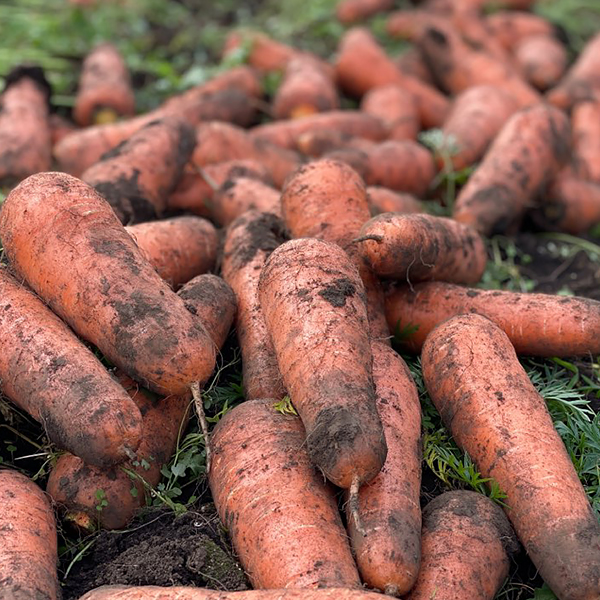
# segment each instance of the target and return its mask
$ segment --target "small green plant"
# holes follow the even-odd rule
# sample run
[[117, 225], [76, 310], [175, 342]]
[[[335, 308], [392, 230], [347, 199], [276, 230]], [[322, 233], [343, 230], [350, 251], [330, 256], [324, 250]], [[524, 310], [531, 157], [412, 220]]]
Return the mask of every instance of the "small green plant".
[[97, 501], [95, 507], [98, 512], [102, 512], [102, 511], [108, 504], [108, 500], [105, 491], [102, 489], [97, 489], [95, 493], [95, 497]]
[[284, 415], [288, 415], [299, 416], [291, 401], [290, 397], [286, 395], [283, 399], [274, 403], [273, 406], [277, 411]]
[[522, 292], [531, 292], [535, 286], [535, 282], [522, 274], [519, 265], [525, 265], [531, 262], [531, 256], [522, 252], [510, 238], [497, 235], [487, 240], [489, 258], [483, 275], [478, 287], [486, 289], [498, 289]]

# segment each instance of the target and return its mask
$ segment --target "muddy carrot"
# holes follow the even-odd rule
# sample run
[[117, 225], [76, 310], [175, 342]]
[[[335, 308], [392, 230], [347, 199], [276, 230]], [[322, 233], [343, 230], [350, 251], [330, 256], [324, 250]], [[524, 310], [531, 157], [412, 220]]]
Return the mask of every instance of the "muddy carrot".
[[595, 183], [600, 185], [600, 99], [596, 102], [582, 102], [575, 105], [572, 110], [571, 120], [572, 128], [573, 162], [575, 172], [581, 179]]
[[365, 20], [379, 13], [384, 12], [392, 8], [393, 4], [393, 0], [341, 0], [336, 7], [336, 16], [339, 21], [347, 25]]
[[0, 547], [0, 597], [9, 600], [41, 598], [45, 600], [59, 600], [61, 596], [57, 573], [58, 550], [57, 545], [57, 534], [54, 513], [48, 499], [35, 483], [20, 473], [10, 470], [0, 470], [0, 501], [2, 508], [0, 515], [0, 531], [2, 531], [2, 543]]
[[490, 320], [480, 315], [471, 314], [451, 318], [431, 333], [424, 345], [422, 355], [423, 377], [432, 400], [457, 444], [469, 454], [482, 476], [493, 480], [505, 494], [506, 513], [524, 547], [545, 581], [560, 599], [585, 600], [600, 597], [600, 526], [565, 447], [555, 428], [543, 398], [538, 394], [518, 360], [509, 337]]
[[566, 70], [568, 61], [566, 47], [555, 38], [547, 35], [539, 35], [526, 38], [514, 49], [516, 66], [526, 80], [539, 90], [546, 90], [557, 84]]
[[434, 86], [435, 84], [431, 75], [431, 73], [421, 54], [417, 48], [413, 46], [406, 50], [394, 60], [394, 63], [399, 70], [404, 74], [420, 80], [429, 85]]
[[542, 17], [533, 13], [518, 11], [498, 11], [486, 17], [487, 25], [496, 39], [508, 50], [513, 50], [525, 39], [532, 36], [543, 35], [551, 36], [555, 34], [557, 29], [554, 25]]
[[373, 216], [383, 213], [393, 212], [396, 213], [418, 213], [425, 212], [421, 202], [411, 195], [406, 193], [399, 193], [380, 186], [367, 186], [367, 193], [370, 206], [371, 214]]
[[348, 134], [341, 130], [324, 129], [320, 130], [308, 131], [299, 136], [296, 141], [296, 147], [300, 153], [306, 156], [318, 158], [323, 156], [328, 153], [340, 150], [361, 148], [370, 146], [375, 142]]

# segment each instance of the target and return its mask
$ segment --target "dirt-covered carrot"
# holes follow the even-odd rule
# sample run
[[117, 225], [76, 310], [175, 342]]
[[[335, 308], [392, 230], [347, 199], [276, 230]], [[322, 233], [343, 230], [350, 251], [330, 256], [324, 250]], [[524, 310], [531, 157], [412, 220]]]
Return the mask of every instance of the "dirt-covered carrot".
[[557, 84], [566, 70], [568, 61], [566, 48], [557, 38], [546, 35], [539, 35], [526, 38], [516, 47], [514, 52], [516, 65], [522, 76], [536, 88], [543, 91]]
[[379, 13], [384, 12], [392, 8], [393, 4], [393, 0], [341, 0], [336, 7], [336, 16], [339, 21], [347, 25], [365, 20]]
[[546, 94], [547, 101], [561, 109], [568, 109], [578, 102], [587, 101], [600, 101], [600, 70], [599, 66], [600, 48], [600, 32], [588, 42], [575, 62], [569, 69], [561, 81]]
[[360, 489], [358, 496], [358, 515], [362, 531], [357, 530], [350, 503], [347, 504], [348, 526], [355, 557], [363, 583], [394, 596], [403, 595], [411, 589], [419, 572], [421, 537], [421, 512], [419, 498], [421, 483], [421, 411], [417, 389], [407, 366], [397, 353], [385, 344], [373, 341], [371, 345], [373, 356], [373, 374], [376, 390], [378, 411], [383, 424], [388, 450], [386, 461], [381, 471], [374, 480]]
[[296, 49], [273, 39], [262, 33], [256, 32], [242, 33], [234, 31], [228, 35], [224, 45], [223, 54], [225, 58], [237, 51], [246, 51], [246, 45], [248, 54], [247, 59], [248, 64], [257, 69], [264, 72], [283, 71], [290, 60], [299, 53]]
[[493, 35], [506, 49], [511, 51], [515, 48], [525, 39], [532, 36], [542, 35], [553, 36], [556, 32], [556, 26], [541, 16], [533, 13], [518, 11], [498, 11], [487, 16], [486, 21], [488, 27]]
[[460, 170], [475, 163], [483, 157], [487, 149], [506, 122], [517, 110], [517, 106], [513, 98], [503, 90], [491, 85], [481, 85], [472, 87], [458, 95], [453, 104], [449, 115], [443, 126], [444, 143], [437, 153], [438, 168], [442, 169], [451, 167], [455, 170]]
[[371, 34], [365, 28], [353, 28], [347, 32], [341, 40], [335, 68], [339, 84], [348, 93], [360, 97], [373, 88], [391, 84], [399, 85], [415, 96], [419, 109], [421, 121], [425, 128], [439, 127], [443, 122], [447, 114], [449, 106], [448, 100], [439, 91], [416, 78], [411, 77], [400, 72]]
[[82, 174], [81, 179], [94, 188], [107, 200], [123, 224], [151, 220], [165, 210], [168, 197], [180, 179], [184, 168], [193, 151], [195, 140], [194, 130], [184, 121], [176, 117], [170, 116], [149, 123], [129, 139], [103, 156], [102, 160], [88, 169]]
[[6, 255], [18, 274], [23, 277], [37, 294], [82, 337], [96, 345], [109, 360], [145, 386], [159, 393], [184, 394], [192, 383], [206, 380], [214, 369], [215, 355], [214, 347], [201, 322], [186, 310], [182, 300], [178, 298], [144, 257], [107, 202], [87, 184], [66, 174], [54, 172], [31, 176], [12, 191], [4, 202], [0, 216], [0, 234]]
[[600, 341], [598, 341], [600, 305], [597, 301], [585, 298], [491, 290], [476, 289], [440, 282], [416, 283], [412, 289], [404, 286], [391, 290], [386, 299], [386, 316], [391, 332], [402, 331], [402, 342], [412, 351], [419, 352], [427, 336], [437, 325], [456, 315], [471, 313], [481, 314], [492, 320], [507, 334], [517, 353], [521, 355], [544, 356], [580, 356], [600, 353]]
[[224, 416], [215, 428], [211, 441], [214, 457], [209, 474], [209, 482], [213, 498], [223, 524], [227, 527], [240, 560], [255, 589], [343, 587], [356, 588], [360, 586], [359, 577], [339, 514], [334, 491], [312, 466], [306, 447], [306, 433], [298, 416], [281, 414], [276, 408], [274, 399], [259, 399], [242, 403]]
[[518, 224], [525, 210], [539, 192], [560, 169], [569, 156], [570, 130], [568, 119], [562, 111], [548, 105], [541, 104], [516, 112], [502, 129], [488, 150], [483, 160], [458, 196], [454, 208], [453, 215], [456, 220], [472, 226], [484, 235], [508, 231]]
[[378, 186], [367, 186], [367, 192], [368, 198], [371, 209], [371, 215], [374, 216], [378, 214], [391, 212], [398, 213], [417, 213], [426, 212], [420, 201], [410, 194], [395, 192], [386, 188]]
[[198, 275], [209, 271], [214, 267], [216, 259], [219, 241], [215, 227], [208, 220], [193, 216], [182, 216], [168, 219], [129, 226], [125, 228], [133, 238], [145, 257], [154, 267], [160, 276], [174, 288], [188, 281]]
[[73, 113], [75, 121], [81, 126], [88, 126], [94, 123], [112, 122], [121, 117], [133, 116], [135, 112], [135, 99], [128, 69], [121, 54], [115, 46], [109, 43], [104, 43], [95, 47], [86, 57], [83, 63]]
[[85, 459], [88, 463], [103, 466], [124, 461], [139, 445], [141, 434], [141, 415], [123, 389], [113, 381], [104, 367], [88, 348], [76, 338], [72, 331], [43, 304], [41, 300], [17, 281], [4, 269], [0, 269], [0, 348], [0, 387], [6, 396], [43, 425], [49, 439], [60, 448], [65, 449]]
[[519, 544], [510, 523], [500, 507], [483, 495], [472, 491], [457, 490], [441, 494], [427, 505], [423, 512], [422, 562], [417, 582], [406, 599], [413, 600], [454, 600], [458, 598], [468, 598], [482, 600], [492, 600], [508, 575], [513, 555], [519, 550]]
[[283, 399], [285, 391], [271, 339], [266, 326], [258, 298], [258, 282], [261, 270], [271, 252], [286, 240], [284, 223], [274, 215], [255, 211], [248, 211], [233, 222], [226, 231], [222, 263], [222, 273], [225, 280], [230, 284], [236, 295], [238, 306], [235, 325], [236, 334], [241, 348], [243, 373], [242, 380], [245, 398], [249, 400], [261, 398]]
[[370, 90], [363, 98], [361, 102], [361, 110], [381, 119], [389, 128], [389, 139], [397, 140], [408, 139], [415, 140], [420, 129], [420, 122], [418, 105], [413, 95], [397, 85], [389, 85]]
[[0, 98], [0, 183], [11, 184], [19, 181], [32, 174], [50, 169], [51, 163], [51, 132], [49, 122], [49, 100], [51, 89], [40, 67], [17, 67], [5, 77], [5, 86]]
[[575, 105], [572, 110], [571, 120], [572, 128], [572, 139], [574, 170], [581, 179], [600, 184], [600, 98], [595, 102], [582, 102]]
[[420, 80], [429, 85], [434, 85], [434, 82], [431, 73], [420, 52], [416, 47], [412, 46], [397, 57], [394, 61], [394, 63], [399, 70], [404, 74]]
[[273, 252], [263, 268], [259, 283], [259, 298], [267, 326], [271, 335], [283, 381], [307, 431], [306, 445], [311, 459], [333, 483], [344, 488], [353, 488], [374, 478], [384, 464], [387, 451], [381, 423], [376, 408], [372, 376], [365, 291], [357, 270], [344, 250], [336, 244], [310, 238], [288, 241]]
[[375, 274], [383, 278], [390, 278], [412, 282], [428, 280], [439, 280], [457, 283], [477, 283], [483, 274], [487, 261], [487, 253], [483, 240], [471, 227], [460, 224], [451, 219], [423, 214], [407, 214], [385, 213], [374, 217], [364, 224], [357, 241], [360, 253]]
[[298, 151], [306, 156], [317, 158], [323, 157], [326, 154], [340, 150], [353, 149], [368, 147], [376, 142], [362, 138], [353, 136], [341, 130], [323, 129], [321, 130], [307, 131], [299, 136], [296, 141], [296, 147]]
[[483, 316], [471, 314], [451, 318], [432, 332], [425, 342], [422, 354], [423, 376], [430, 396], [457, 444], [469, 454], [482, 476], [493, 480], [506, 495], [503, 502], [516, 533], [544, 580], [559, 598], [566, 600], [589, 600], [600, 596], [600, 525], [576, 472], [571, 459], [555, 428], [543, 398], [538, 394], [518, 360], [510, 340], [500, 328]]
[[2, 531], [2, 542], [0, 546], [0, 598], [8, 600], [32, 599], [59, 600], [61, 596], [57, 573], [57, 565], [58, 557], [56, 524], [53, 510], [47, 498], [37, 484], [24, 475], [15, 471], [6, 469], [0, 471], [0, 503], [2, 507], [0, 514], [0, 531]]
[[388, 16], [386, 22], [386, 30], [389, 35], [393, 37], [415, 42], [422, 36], [427, 27], [436, 25], [440, 23], [444, 24], [451, 15], [436, 13], [438, 12], [424, 9], [406, 9], [392, 12]]

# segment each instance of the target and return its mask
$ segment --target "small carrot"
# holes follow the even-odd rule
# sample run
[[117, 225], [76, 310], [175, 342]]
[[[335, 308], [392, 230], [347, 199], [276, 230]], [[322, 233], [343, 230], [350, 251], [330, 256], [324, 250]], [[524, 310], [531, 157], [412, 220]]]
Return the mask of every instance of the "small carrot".
[[420, 213], [425, 212], [424, 208], [420, 201], [413, 196], [407, 193], [399, 193], [380, 186], [368, 186], [367, 191], [372, 217], [378, 214], [391, 212], [398, 213]]
[[520, 547], [510, 523], [499, 506], [483, 495], [472, 491], [457, 490], [443, 493], [428, 503], [423, 512], [422, 565], [415, 586], [407, 597], [408, 600], [452, 600], [463, 597], [484, 600], [492, 600], [508, 576], [512, 558]]
[[255, 589], [289, 588], [360, 587], [359, 577], [339, 514], [334, 492], [312, 467], [306, 448], [306, 434], [298, 416], [282, 414], [276, 410], [273, 398], [245, 401], [226, 414], [215, 428], [212, 438], [214, 458], [209, 474], [209, 483], [214, 501], [222, 521], [229, 532], [240, 560]]
[[487, 26], [496, 39], [508, 50], [512, 51], [525, 39], [532, 36], [542, 35], [551, 36], [555, 34], [557, 27], [541, 16], [533, 13], [518, 11], [498, 11], [486, 17]]
[[384, 12], [392, 8], [393, 4], [393, 0], [342, 0], [338, 2], [335, 10], [337, 19], [342, 23], [346, 25], [365, 20], [379, 13]]
[[306, 156], [317, 158], [323, 157], [326, 154], [340, 150], [351, 150], [358, 149], [372, 145], [374, 142], [363, 138], [350, 135], [342, 130], [332, 129], [322, 129], [320, 130], [307, 131], [299, 136], [296, 141], [296, 147], [300, 153]]
[[566, 71], [568, 61], [566, 48], [554, 37], [546, 35], [538, 35], [525, 38], [514, 50], [516, 66], [526, 80], [539, 90], [543, 91], [556, 85]]
[[0, 531], [2, 531], [2, 543], [0, 547], [0, 597], [9, 600], [41, 598], [45, 600], [59, 600], [61, 596], [57, 573], [58, 556], [56, 523], [53, 510], [42, 490], [32, 481], [20, 473], [10, 470], [0, 470], [0, 503], [2, 507], [0, 514]]
[[595, 102], [580, 102], [573, 107], [571, 116], [572, 132], [573, 160], [575, 173], [582, 179], [600, 185], [600, 99]]

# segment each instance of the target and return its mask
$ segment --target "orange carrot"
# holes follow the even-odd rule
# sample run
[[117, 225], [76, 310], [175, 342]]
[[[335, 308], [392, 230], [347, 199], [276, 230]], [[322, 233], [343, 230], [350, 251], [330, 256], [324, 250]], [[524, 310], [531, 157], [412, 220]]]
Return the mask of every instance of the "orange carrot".
[[384, 12], [392, 8], [393, 4], [393, 0], [341, 0], [336, 7], [336, 16], [339, 21], [346, 25], [365, 20], [379, 13]]
[[303, 154], [307, 156], [318, 158], [328, 153], [349, 149], [353, 150], [371, 146], [375, 142], [359, 137], [353, 136], [341, 130], [327, 129], [316, 130], [308, 131], [300, 135], [296, 141], [296, 148]]
[[185, 309], [183, 303], [143, 257], [134, 241], [121, 224], [108, 203], [86, 184], [68, 175], [54, 172], [31, 176], [9, 194], [0, 213], [0, 234], [6, 255], [18, 274], [23, 277], [37, 294], [83, 338], [93, 343], [113, 363], [145, 386], [159, 393], [184, 394], [192, 383], [207, 380], [214, 367], [215, 355], [213, 345], [201, 323]]
[[457, 598], [477, 598], [483, 600], [492, 600], [508, 576], [512, 558], [519, 548], [518, 541], [510, 524], [500, 507], [481, 494], [463, 490], [445, 492], [433, 500], [424, 508], [423, 517], [422, 565], [416, 585], [407, 597], [408, 600], [451, 600]]
[[238, 304], [235, 328], [242, 354], [243, 384], [245, 398], [249, 400], [260, 398], [269, 398], [282, 399], [285, 393], [272, 342], [268, 333], [258, 298], [258, 282], [261, 270], [271, 252], [286, 240], [284, 223], [274, 215], [251, 210], [236, 219], [227, 229], [224, 245], [222, 267], [223, 278], [230, 284], [236, 295]]
[[246, 44], [249, 44], [249, 53], [247, 61], [251, 66], [261, 71], [269, 72], [276, 71], [283, 71], [290, 60], [298, 54], [297, 50], [280, 42], [273, 40], [263, 33], [253, 32], [242, 34], [239, 32], [232, 32], [227, 37], [223, 52], [224, 59]]
[[4, 348], [0, 356], [0, 386], [4, 395], [42, 424], [49, 439], [61, 449], [66, 449], [95, 465], [104, 466], [122, 462], [138, 448], [142, 431], [141, 414], [121, 387], [113, 381], [104, 367], [86, 346], [78, 340], [69, 328], [45, 306], [39, 298], [30, 292], [4, 270], [0, 268], [0, 347]]
[[595, 183], [600, 184], [600, 99], [596, 102], [582, 102], [575, 105], [572, 110], [572, 131], [573, 159], [575, 172], [581, 179]]
[[253, 587], [259, 589], [287, 588], [360, 587], [360, 581], [340, 517], [334, 493], [313, 468], [306, 450], [306, 435], [299, 417], [278, 413], [273, 399], [257, 399], [240, 404], [221, 419], [214, 431], [211, 441], [214, 457], [209, 475], [209, 482], [213, 498], [221, 519], [230, 534], [234, 546]]
[[517, 67], [528, 82], [538, 89], [543, 91], [557, 84], [566, 70], [568, 61], [566, 48], [556, 38], [546, 35], [538, 35], [525, 38], [514, 50]]
[[585, 298], [491, 290], [476, 289], [439, 282], [417, 283], [411, 288], [399, 286], [391, 291], [386, 298], [386, 315], [390, 331], [404, 331], [403, 342], [410, 351], [419, 352], [427, 336], [437, 325], [456, 315], [471, 313], [481, 314], [495, 322], [506, 334], [519, 355], [546, 356], [580, 356], [600, 353], [600, 342], [597, 335], [600, 330], [599, 312], [600, 302]]
[[421, 213], [425, 211], [420, 201], [410, 194], [404, 193], [398, 193], [383, 187], [377, 186], [367, 186], [367, 193], [372, 216], [383, 213], [393, 212], [396, 213]]
[[493, 322], [479, 315], [471, 314], [451, 318], [431, 333], [424, 345], [422, 354], [423, 376], [430, 396], [457, 444], [469, 454], [482, 476], [493, 480], [506, 495], [503, 502], [516, 533], [544, 580], [560, 599], [584, 600], [600, 597], [600, 526], [565, 447], [554, 426], [543, 398], [538, 394], [518, 360], [510, 340]]
[[135, 112], [135, 99], [128, 70], [123, 58], [116, 47], [108, 43], [104, 43], [95, 47], [86, 57], [83, 64], [73, 111], [75, 121], [81, 126], [88, 126], [94, 123], [113, 122], [120, 117], [133, 116]]
[[361, 110], [381, 119], [389, 127], [389, 139], [395, 140], [410, 139], [415, 140], [420, 129], [420, 121], [417, 103], [414, 96], [397, 85], [390, 85], [371, 89], [363, 98], [361, 102]]
[[0, 182], [10, 185], [23, 179], [32, 174], [49, 169], [51, 164], [51, 134], [49, 122], [49, 99], [51, 90], [40, 67], [19, 67], [12, 70], [5, 78], [5, 87], [0, 97]]
[[169, 195], [181, 177], [183, 169], [191, 155], [195, 142], [193, 129], [184, 121], [172, 116], [149, 123], [129, 139], [104, 155], [102, 159], [83, 173], [81, 179], [94, 188], [107, 200], [123, 224], [153, 219], [164, 212]]
[[77, 130], [77, 127], [70, 121], [57, 113], [54, 113], [50, 115], [48, 120], [50, 128], [52, 147], [63, 139], [63, 138]]
[[486, 17], [487, 25], [493, 35], [506, 49], [511, 51], [515, 48], [525, 39], [531, 36], [544, 35], [550, 36], [555, 34], [556, 28], [554, 25], [542, 17], [532, 13], [517, 11], [498, 11]]
[[403, 595], [411, 589], [416, 580], [420, 562], [421, 530], [421, 513], [419, 499], [421, 483], [421, 410], [417, 389], [406, 364], [391, 348], [379, 342], [372, 342], [373, 370], [378, 410], [383, 424], [388, 450], [386, 461], [381, 471], [374, 480], [359, 490], [357, 514], [363, 531], [358, 530], [349, 503], [347, 504], [348, 526], [355, 557], [363, 582], [394, 596]]
[[420, 9], [394, 11], [389, 14], [386, 23], [386, 30], [389, 35], [393, 37], [407, 40], [416, 43], [428, 27], [433, 27], [439, 24], [443, 26], [447, 21], [449, 15], [439, 13], [430, 10]]
[[367, 313], [364, 287], [356, 269], [345, 252], [335, 244], [309, 238], [288, 241], [273, 252], [263, 268], [259, 283], [259, 297], [266, 323], [272, 339], [284, 384], [296, 409], [301, 417], [307, 432], [306, 444], [312, 462], [320, 468], [328, 479], [340, 487], [357, 490], [357, 486], [374, 478], [384, 463], [387, 450], [381, 423], [376, 410], [371, 368], [372, 357], [369, 345]]
[[515, 113], [502, 129], [487, 152], [482, 162], [458, 195], [454, 208], [453, 215], [456, 220], [472, 226], [484, 235], [508, 231], [517, 224], [528, 205], [550, 180], [566, 160], [569, 152], [570, 134], [568, 119], [562, 111], [547, 105], [541, 104]]
[[196, 276], [211, 270], [215, 266], [218, 244], [218, 236], [215, 228], [210, 222], [204, 219], [192, 216], [184, 216], [130, 226], [125, 228], [133, 238], [145, 257], [156, 270], [160, 276], [174, 288], [178, 287]]
[[420, 52], [417, 48], [413, 46], [406, 50], [394, 60], [394, 63], [401, 73], [418, 79], [431, 86], [435, 86], [431, 73]]
[[37, 598], [48, 600], [59, 600], [61, 596], [57, 573], [58, 550], [56, 525], [53, 511], [47, 498], [38, 486], [26, 476], [11, 470], [0, 470], [0, 502], [2, 509], [0, 516], [0, 531], [2, 531], [2, 543], [0, 547], [0, 598], [22, 600]]
[[383, 278], [391, 278], [411, 281], [439, 280], [457, 283], [475, 283], [479, 281], [485, 269], [487, 261], [487, 253], [483, 240], [474, 230], [450, 219], [422, 214], [407, 214], [385, 213], [371, 219], [363, 225], [358, 241], [360, 253], [375, 274]]

